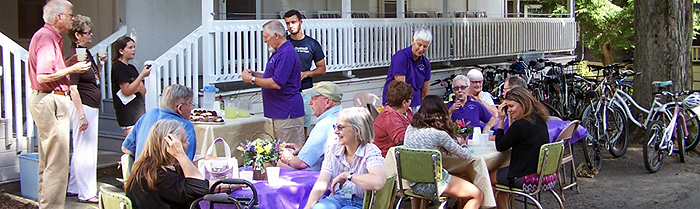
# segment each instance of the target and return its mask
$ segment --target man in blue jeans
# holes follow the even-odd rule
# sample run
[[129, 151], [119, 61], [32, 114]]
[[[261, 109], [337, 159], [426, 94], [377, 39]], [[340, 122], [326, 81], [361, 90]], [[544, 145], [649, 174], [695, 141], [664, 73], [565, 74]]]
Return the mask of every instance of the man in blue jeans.
[[[296, 10], [290, 10], [285, 13], [284, 18], [289, 34], [286, 38], [294, 47], [300, 60], [301, 78], [301, 85], [300, 89], [303, 99], [305, 115], [304, 118], [304, 132], [306, 135], [308, 127], [311, 125], [311, 118], [312, 112], [311, 107], [309, 104], [310, 96], [304, 93], [303, 90], [308, 89], [312, 87], [313, 77], [317, 77], [326, 74], [326, 69], [325, 54], [319, 42], [313, 38], [305, 35], [301, 28], [302, 22], [302, 16], [300, 12]], [[312, 70], [311, 67], [312, 62], [315, 64], [316, 68]]]

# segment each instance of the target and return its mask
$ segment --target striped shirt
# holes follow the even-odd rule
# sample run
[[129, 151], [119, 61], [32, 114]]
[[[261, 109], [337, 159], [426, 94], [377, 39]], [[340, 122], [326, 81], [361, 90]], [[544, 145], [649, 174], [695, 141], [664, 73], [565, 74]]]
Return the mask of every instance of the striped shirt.
[[[381, 169], [384, 169], [384, 158], [382, 158], [380, 149], [372, 143], [367, 143], [359, 146], [353, 158], [354, 164], [351, 166], [347, 161], [344, 153], [345, 149], [345, 146], [337, 144], [332, 145], [324, 156], [324, 160], [322, 164], [321, 172], [331, 174], [331, 180], [343, 172], [351, 172], [354, 174], [368, 174], [368, 168], [375, 166], [381, 166]], [[361, 198], [364, 197], [365, 190], [350, 181], [346, 181], [343, 185], [343, 188], [348, 188], [352, 190], [353, 195]], [[332, 188], [337, 192], [341, 190], [341, 188]]]

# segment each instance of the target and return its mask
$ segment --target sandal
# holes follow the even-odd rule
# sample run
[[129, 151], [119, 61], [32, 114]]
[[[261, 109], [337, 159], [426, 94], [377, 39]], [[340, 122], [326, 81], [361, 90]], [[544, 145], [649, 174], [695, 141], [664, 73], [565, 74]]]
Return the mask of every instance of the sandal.
[[83, 203], [91, 203], [95, 204], [99, 203], [99, 199], [97, 197], [94, 197], [90, 198], [86, 200], [80, 200], [79, 198], [78, 202]]

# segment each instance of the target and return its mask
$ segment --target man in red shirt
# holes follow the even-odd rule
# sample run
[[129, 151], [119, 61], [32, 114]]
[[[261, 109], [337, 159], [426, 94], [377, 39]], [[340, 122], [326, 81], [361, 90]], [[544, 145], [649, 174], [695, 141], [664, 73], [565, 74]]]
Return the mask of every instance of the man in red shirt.
[[67, 75], [71, 73], [83, 73], [89, 69], [90, 64], [86, 62], [80, 62], [69, 67], [65, 66], [62, 50], [62, 34], [71, 28], [74, 17], [71, 2], [64, 0], [51, 0], [43, 7], [43, 17], [45, 25], [34, 34], [30, 42], [27, 67], [31, 85], [33, 90], [29, 103], [29, 109], [35, 120], [39, 137], [39, 180], [38, 195], [40, 208], [64, 208], [69, 168], [70, 113], [72, 105], [69, 95], [69, 80]]

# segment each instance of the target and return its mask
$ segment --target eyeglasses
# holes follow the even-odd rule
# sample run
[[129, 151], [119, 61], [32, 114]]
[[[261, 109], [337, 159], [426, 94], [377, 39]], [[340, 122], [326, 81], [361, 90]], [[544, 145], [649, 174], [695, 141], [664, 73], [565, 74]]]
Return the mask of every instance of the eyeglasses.
[[81, 34], [85, 34], [85, 35], [89, 34], [93, 34], [93, 32], [94, 31], [90, 30], [86, 32], [80, 32]]
[[334, 131], [335, 130], [342, 131], [345, 127], [346, 129], [346, 127], [339, 124], [333, 124]]
[[184, 105], [188, 104], [192, 106], [193, 108], [195, 105], [195, 103], [181, 103], [179, 104]]
[[455, 86], [451, 88], [453, 89], [453, 91], [461, 90], [465, 90], [469, 87], [467, 86]]
[[73, 13], [69, 14], [63, 13], [58, 13], [61, 15], [67, 15], [73, 18], [77, 15]]
[[483, 80], [473, 80], [475, 81], [470, 81], [470, 83], [479, 84], [483, 83]]

